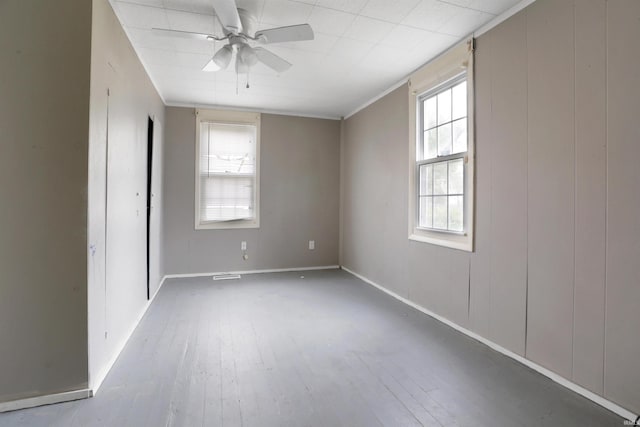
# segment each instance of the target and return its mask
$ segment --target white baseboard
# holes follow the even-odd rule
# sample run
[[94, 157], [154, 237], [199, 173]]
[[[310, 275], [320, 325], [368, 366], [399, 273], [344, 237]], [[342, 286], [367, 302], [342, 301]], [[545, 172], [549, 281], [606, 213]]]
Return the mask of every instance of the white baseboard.
[[384, 292], [402, 302], [443, 323], [468, 336], [486, 345], [492, 349], [504, 355], [513, 359], [547, 377], [559, 384], [573, 391], [624, 418], [630, 421], [634, 421], [638, 419], [638, 414], [635, 414], [613, 402], [608, 400], [561, 376], [556, 373], [533, 362], [451, 321], [407, 299], [361, 275], [341, 265], [342, 269], [353, 275], [368, 284]]
[[236, 275], [239, 274], [241, 275], [269, 273], [290, 272], [320, 270], [339, 269], [340, 265], [330, 265], [326, 266], [298, 267], [292, 268], [270, 269], [235, 271], [204, 272], [202, 273], [174, 274], [164, 275], [163, 281], [166, 279], [180, 278], [203, 277], [226, 274]]
[[145, 305], [138, 317], [123, 340], [117, 345], [117, 350], [112, 358], [102, 371], [97, 375], [95, 379], [89, 378], [90, 387], [87, 389], [76, 390], [62, 393], [50, 394], [23, 399], [6, 402], [0, 402], [0, 413], [10, 411], [35, 407], [45, 405], [65, 402], [92, 397], [96, 394], [101, 385], [131, 336], [145, 314], [148, 308], [162, 286], [166, 278], [166, 275], [161, 281], [155, 293]]
[[45, 405], [65, 402], [83, 399], [90, 397], [90, 389], [82, 389], [67, 392], [51, 394], [5, 402], [0, 403], [0, 413], [35, 407]]
[[89, 385], [90, 383], [89, 397], [95, 396], [107, 375], [117, 360], [135, 330], [146, 313], [151, 304], [160, 290], [165, 281], [168, 276], [164, 276], [161, 281], [156, 291], [146, 303], [133, 324], [132, 324], [127, 333], [117, 346], [116, 351], [108, 363], [96, 377], [95, 379], [90, 378]]

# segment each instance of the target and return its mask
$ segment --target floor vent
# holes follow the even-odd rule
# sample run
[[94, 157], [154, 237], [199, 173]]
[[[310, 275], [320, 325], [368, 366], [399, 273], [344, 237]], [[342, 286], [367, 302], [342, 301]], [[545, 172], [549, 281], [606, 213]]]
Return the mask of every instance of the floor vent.
[[212, 277], [214, 281], [221, 280], [227, 280], [240, 279], [241, 277], [241, 275], [235, 274], [222, 274], [218, 275], [215, 275]]

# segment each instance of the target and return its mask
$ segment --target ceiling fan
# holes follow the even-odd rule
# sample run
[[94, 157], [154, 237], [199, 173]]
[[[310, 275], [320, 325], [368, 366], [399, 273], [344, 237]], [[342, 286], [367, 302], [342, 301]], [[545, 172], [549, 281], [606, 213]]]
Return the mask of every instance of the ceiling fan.
[[235, 0], [213, 0], [215, 13], [223, 29], [224, 36], [166, 29], [153, 28], [153, 31], [174, 36], [213, 41], [220, 41], [227, 40], [228, 42], [214, 54], [211, 60], [203, 67], [203, 71], [217, 71], [227, 68], [231, 61], [234, 53], [236, 54], [235, 69], [237, 73], [248, 73], [250, 68], [259, 61], [279, 73], [283, 72], [290, 68], [292, 64], [270, 51], [259, 46], [255, 47], [251, 44], [270, 44], [286, 42], [314, 40], [314, 34], [310, 25], [304, 24], [280, 27], [258, 31], [254, 33], [255, 17], [245, 9], [237, 8]]

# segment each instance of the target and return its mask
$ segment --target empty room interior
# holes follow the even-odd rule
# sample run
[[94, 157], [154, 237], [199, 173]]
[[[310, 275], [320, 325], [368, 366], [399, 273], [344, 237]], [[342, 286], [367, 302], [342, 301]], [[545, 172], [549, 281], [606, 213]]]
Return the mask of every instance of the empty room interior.
[[640, 116], [640, 0], [0, 0], [0, 426], [582, 426], [640, 425]]

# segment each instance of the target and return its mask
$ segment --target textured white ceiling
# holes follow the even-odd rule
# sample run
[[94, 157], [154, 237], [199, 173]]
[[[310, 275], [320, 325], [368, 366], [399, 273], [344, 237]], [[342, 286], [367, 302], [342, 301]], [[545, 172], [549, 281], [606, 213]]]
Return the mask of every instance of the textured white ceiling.
[[170, 105], [220, 106], [275, 111], [322, 117], [338, 117], [348, 115], [368, 100], [392, 86], [424, 63], [509, 8], [521, 0], [237, 0], [237, 6], [251, 11], [258, 21], [256, 30], [296, 24], [309, 23], [315, 31], [315, 40], [264, 46], [292, 63], [293, 67], [280, 75], [261, 64], [254, 66], [249, 77], [250, 88], [246, 88], [246, 75], [237, 76], [231, 65], [228, 70], [211, 73], [200, 71], [223, 43], [176, 38], [154, 33], [152, 27], [222, 35], [221, 27], [215, 18], [212, 0], [110, 0], [134, 47], [164, 100]]

